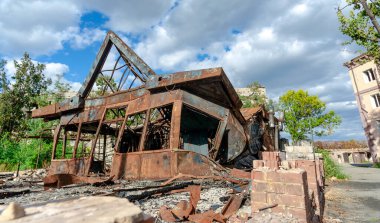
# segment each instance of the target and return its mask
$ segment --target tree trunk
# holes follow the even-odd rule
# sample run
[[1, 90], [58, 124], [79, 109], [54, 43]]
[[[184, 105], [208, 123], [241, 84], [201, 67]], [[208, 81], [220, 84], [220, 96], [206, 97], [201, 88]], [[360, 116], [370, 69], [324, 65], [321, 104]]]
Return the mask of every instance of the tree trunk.
[[360, 2], [366, 12], [366, 13], [369, 17], [371, 20], [371, 21], [378, 33], [379, 35], [380, 33], [380, 26], [376, 19], [375, 15], [372, 12], [369, 8], [367, 4], [366, 0], [360, 0]]

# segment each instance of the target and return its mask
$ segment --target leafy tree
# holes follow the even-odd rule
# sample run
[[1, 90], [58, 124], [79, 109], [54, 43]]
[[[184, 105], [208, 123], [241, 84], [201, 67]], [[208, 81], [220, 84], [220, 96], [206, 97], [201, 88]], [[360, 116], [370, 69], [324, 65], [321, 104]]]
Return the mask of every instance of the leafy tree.
[[[346, 0], [347, 5], [342, 8], [339, 7], [337, 11], [337, 15], [340, 22], [340, 29], [342, 33], [350, 37], [351, 39], [343, 44], [350, 44], [354, 42], [360, 46], [364, 47], [367, 51], [367, 54], [372, 56], [376, 61], [380, 61], [380, 50], [379, 46], [380, 34], [380, 26], [376, 18], [380, 16], [380, 1], [378, 0], [369, 1], [365, 0]], [[345, 15], [344, 9], [350, 8], [348, 15]]]
[[62, 81], [62, 75], [58, 75], [59, 78], [54, 82], [54, 91], [53, 95], [54, 97], [54, 101], [56, 102], [63, 101], [61, 100], [65, 99], [65, 93], [69, 91], [70, 90], [70, 86], [69, 84]]
[[12, 78], [13, 80], [11, 84], [6, 78], [5, 75], [1, 75], [2, 79], [2, 87], [3, 91], [0, 97], [0, 135], [7, 133], [12, 136], [22, 136], [27, 129], [27, 119], [26, 112], [31, 110], [33, 107], [37, 107], [39, 101], [38, 99], [41, 94], [46, 91], [48, 86], [52, 82], [48, 79], [46, 79], [43, 73], [45, 66], [42, 64], [34, 64], [28, 54], [26, 52], [20, 62], [14, 61], [16, 71]]
[[12, 86], [12, 93], [18, 96], [23, 96], [19, 98], [21, 98], [23, 102], [23, 106], [30, 110], [34, 107], [38, 107], [37, 99], [40, 95], [46, 91], [48, 86], [51, 84], [51, 80], [46, 78], [44, 74], [45, 65], [38, 63], [35, 65], [31, 59], [28, 53], [24, 53], [23, 57], [20, 62], [14, 60], [15, 69], [16, 67], [16, 72], [12, 78], [16, 82]]
[[1, 60], [0, 63], [0, 92], [3, 92], [8, 90], [8, 84], [9, 84], [7, 79], [5, 69], [4, 67], [7, 61], [5, 60]]
[[261, 105], [268, 106], [268, 99], [264, 93], [262, 92], [263, 86], [261, 85], [256, 81], [257, 82], [253, 82], [246, 87], [250, 89], [251, 94], [247, 96], [241, 95], [239, 95], [240, 98], [243, 104], [243, 108], [247, 108], [254, 107]]
[[326, 104], [319, 99], [318, 96], [309, 95], [307, 91], [299, 90], [298, 91], [290, 90], [281, 96], [279, 101], [280, 107], [284, 112], [285, 121], [284, 122], [285, 130], [289, 133], [294, 144], [296, 144], [302, 140], [308, 139], [307, 135], [312, 133], [318, 136], [330, 135], [336, 127], [341, 123], [341, 118], [333, 111], [325, 112], [326, 108]]
[[21, 169], [40, 167], [45, 167], [50, 160], [52, 144], [52, 138], [27, 138], [24, 136], [51, 136], [52, 132], [51, 130], [57, 121], [45, 122], [41, 119], [29, 119], [25, 114], [34, 107], [46, 106], [51, 98], [56, 101], [61, 98], [69, 86], [65, 84], [59, 79], [54, 84], [54, 90], [48, 90], [51, 81], [44, 76], [44, 65], [33, 62], [26, 52], [20, 61], [14, 61], [16, 71], [12, 76], [12, 81], [8, 81], [4, 67], [7, 61], [0, 61], [0, 156], [0, 170], [15, 170], [20, 163]]
[[99, 96], [102, 95], [103, 91], [105, 91], [104, 94], [107, 94], [107, 92], [112, 92], [112, 90], [116, 90], [117, 86], [117, 85], [114, 79], [107, 75], [102, 76], [101, 74], [96, 80], [96, 83], [97, 89], [95, 93]]

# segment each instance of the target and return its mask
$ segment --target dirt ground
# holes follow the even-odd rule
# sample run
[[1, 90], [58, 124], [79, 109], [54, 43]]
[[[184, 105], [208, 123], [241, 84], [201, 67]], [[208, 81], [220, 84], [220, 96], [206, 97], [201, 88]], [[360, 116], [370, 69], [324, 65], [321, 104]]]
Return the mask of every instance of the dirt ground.
[[326, 203], [325, 210], [325, 217], [331, 219], [339, 219], [343, 222], [369, 222], [371, 223], [380, 222], [380, 169], [354, 166], [345, 163], [342, 168], [345, 173], [351, 178], [345, 181], [332, 181], [326, 182], [327, 184], [325, 194]]

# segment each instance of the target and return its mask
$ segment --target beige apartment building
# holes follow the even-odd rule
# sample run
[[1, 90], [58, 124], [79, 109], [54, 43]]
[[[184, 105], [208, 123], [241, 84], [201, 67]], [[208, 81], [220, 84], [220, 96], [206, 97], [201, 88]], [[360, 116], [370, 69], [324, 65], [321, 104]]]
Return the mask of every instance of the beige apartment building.
[[374, 160], [380, 160], [380, 66], [367, 56], [368, 55], [363, 54], [343, 64], [349, 69], [349, 73], [357, 102], [358, 107], [364, 131], [367, 138], [370, 151]]

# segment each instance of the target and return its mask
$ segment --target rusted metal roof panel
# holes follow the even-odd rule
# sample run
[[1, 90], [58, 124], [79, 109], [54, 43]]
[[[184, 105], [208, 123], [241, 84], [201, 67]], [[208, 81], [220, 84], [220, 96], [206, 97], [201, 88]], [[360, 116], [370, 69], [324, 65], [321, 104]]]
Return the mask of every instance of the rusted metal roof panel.
[[240, 109], [240, 110], [242, 114], [245, 119], [245, 120], [249, 120], [251, 117], [259, 113], [264, 111], [264, 108], [261, 106], [257, 106], [259, 107], [245, 108]]
[[[147, 81], [146, 85], [146, 89], [152, 91], [156, 91], [162, 89], [167, 91], [173, 88], [177, 88], [186, 87], [186, 89], [192, 89], [196, 92], [200, 84], [209, 84], [213, 82], [220, 82], [221, 84], [217, 90], [220, 92], [227, 92], [223, 95], [226, 97], [224, 100], [228, 101], [231, 107], [241, 108], [242, 103], [238, 95], [230, 82], [226, 76], [222, 68], [218, 67], [219, 68], [214, 68], [198, 70], [186, 71], [178, 72], [171, 74], [166, 74], [157, 76], [153, 76]], [[210, 94], [204, 96], [211, 96], [216, 92], [212, 92], [212, 88], [208, 88], [209, 92], [206, 93]]]

